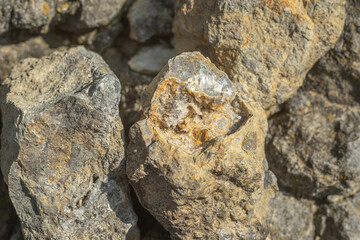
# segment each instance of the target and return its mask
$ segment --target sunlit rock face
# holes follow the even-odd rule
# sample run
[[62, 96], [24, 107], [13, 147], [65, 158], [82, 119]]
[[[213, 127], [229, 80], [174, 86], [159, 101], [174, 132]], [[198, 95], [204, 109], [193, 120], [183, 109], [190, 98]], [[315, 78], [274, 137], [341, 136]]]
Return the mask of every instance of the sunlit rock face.
[[145, 91], [143, 98], [144, 118], [133, 125], [130, 131], [130, 142], [127, 151], [127, 173], [140, 201], [170, 233], [173, 239], [253, 239], [263, 239], [268, 233], [266, 222], [268, 201], [275, 191], [276, 187], [275, 179], [272, 173], [268, 171], [264, 153], [264, 139], [267, 126], [264, 113], [259, 106], [242, 99], [225, 73], [221, 71], [199, 52], [184, 53], [170, 60]]
[[302, 0], [298, 1], [288, 0], [249, 0], [245, 1], [231, 0], [223, 0], [219, 1], [211, 0], [177, 0], [173, 31], [175, 35], [175, 47], [178, 53], [197, 50], [210, 57], [217, 67], [226, 72], [240, 92], [247, 94], [258, 102], [265, 108], [282, 103], [291, 97], [302, 84], [306, 74], [318, 59], [334, 46], [340, 35], [343, 28], [345, 17], [345, 0], [326, 0], [316, 1]]

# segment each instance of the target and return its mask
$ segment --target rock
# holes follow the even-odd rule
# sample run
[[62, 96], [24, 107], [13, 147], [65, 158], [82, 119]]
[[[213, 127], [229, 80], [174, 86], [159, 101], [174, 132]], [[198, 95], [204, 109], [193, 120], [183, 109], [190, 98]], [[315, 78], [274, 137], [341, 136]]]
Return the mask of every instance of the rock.
[[11, 14], [12, 10], [12, 6], [11, 4], [12, 0], [4, 0], [0, 2], [0, 35], [8, 31], [10, 27]]
[[268, 233], [266, 223], [268, 201], [276, 190], [275, 176], [267, 170], [267, 164], [264, 153], [264, 139], [267, 127], [266, 118], [262, 109], [254, 103], [241, 99], [226, 74], [218, 69], [198, 52], [193, 53], [184, 53], [171, 59], [146, 89], [143, 99], [144, 118], [133, 125], [129, 132], [130, 141], [127, 151], [127, 175], [142, 205], [158, 220], [174, 239], [264, 239]]
[[136, 0], [131, 7], [128, 12], [127, 16], [130, 26], [130, 36], [131, 38], [140, 42], [144, 42], [148, 40], [152, 37], [156, 35], [170, 35], [171, 33], [172, 24], [174, 12], [174, 6], [175, 0]]
[[79, 0], [81, 8], [79, 12], [75, 15], [70, 15], [63, 24], [58, 25], [62, 30], [74, 32], [82, 31], [108, 25], [112, 21], [117, 18], [119, 18], [123, 10], [123, 7], [128, 0], [94, 0], [90, 1], [86, 0]]
[[347, 16], [345, 24], [344, 31], [334, 49], [324, 56], [320, 60], [310, 72], [305, 82], [303, 89], [315, 91], [327, 97], [330, 101], [341, 104], [352, 105], [360, 105], [360, 80], [360, 14], [360, 1], [348, 1], [346, 8], [347, 10]]
[[282, 103], [295, 94], [297, 89], [301, 86], [306, 74], [317, 60], [333, 47], [340, 35], [343, 28], [345, 17], [345, 0], [323, 0], [315, 1], [302, 0], [298, 1], [288, 0], [275, 1], [271, 0], [248, 0], [244, 1], [230, 0], [217, 1], [213, 0], [194, 1], [190, 0], [177, 0], [173, 30], [175, 35], [175, 48], [178, 53], [191, 50], [199, 50], [210, 58], [221, 70], [225, 71], [242, 94], [248, 94], [265, 108]]
[[16, 65], [10, 75], [3, 83], [1, 95], [1, 109], [3, 126], [1, 148], [1, 167], [5, 180], [8, 184], [10, 196], [21, 222], [25, 239], [87, 239], [122, 239], [136, 227], [137, 217], [132, 209], [129, 193], [129, 187], [125, 172], [123, 129], [118, 110], [120, 98], [120, 82], [99, 55], [79, 47], [63, 52], [56, 52], [40, 59], [28, 58]]
[[9, 75], [13, 66], [19, 62], [19, 61], [24, 59], [30, 57], [38, 58], [49, 54], [53, 51], [43, 38], [39, 36], [39, 37], [30, 38], [30, 39], [24, 42], [17, 44], [13, 44], [2, 46], [0, 46], [0, 82], [6, 79]]
[[315, 203], [304, 199], [299, 200], [280, 192], [277, 193], [275, 198], [270, 201], [269, 208], [270, 206], [271, 217], [269, 221], [270, 231], [270, 239], [276, 240], [281, 239], [283, 240], [288, 239], [294, 239], [294, 235], [298, 239], [307, 240], [311, 240], [315, 239], [315, 228], [313, 215], [317, 209]]
[[95, 28], [105, 26], [121, 15], [123, 7], [127, 0], [101, 0], [91, 1], [79, 0], [75, 1], [69, 0], [40, 0], [34, 1], [12, 0], [3, 0], [6, 2], [0, 4], [0, 34], [4, 34], [12, 29], [21, 30], [28, 30], [39, 33], [47, 33], [51, 27], [57, 27], [65, 31], [76, 32], [76, 33], [80, 31], [85, 32]]
[[156, 46], [146, 47], [142, 48], [137, 54], [130, 59], [129, 63], [129, 67], [134, 71], [145, 74], [155, 75], [161, 71], [162, 67], [166, 64], [168, 60], [174, 56], [174, 50], [170, 48], [159, 45], [154, 45]]
[[331, 240], [342, 239], [355, 240], [360, 239], [360, 191], [354, 195], [346, 199], [331, 203], [328, 208], [327, 215], [328, 218], [327, 223], [327, 227], [321, 239], [327, 239]]
[[0, 239], [2, 239], [21, 240], [22, 238], [19, 219], [18, 219], [14, 208], [9, 197], [8, 190], [6, 185], [4, 181], [3, 180], [1, 172], [0, 174]]
[[314, 92], [309, 91], [300, 93], [290, 100], [284, 113], [277, 115], [270, 120], [269, 125], [269, 132], [267, 142], [267, 156], [270, 168], [276, 175], [278, 179], [279, 186], [298, 197], [303, 197], [319, 199], [324, 199], [329, 195], [337, 194], [348, 195], [356, 191], [360, 188], [360, 108], [356, 106], [352, 107], [329, 102], [325, 97]]

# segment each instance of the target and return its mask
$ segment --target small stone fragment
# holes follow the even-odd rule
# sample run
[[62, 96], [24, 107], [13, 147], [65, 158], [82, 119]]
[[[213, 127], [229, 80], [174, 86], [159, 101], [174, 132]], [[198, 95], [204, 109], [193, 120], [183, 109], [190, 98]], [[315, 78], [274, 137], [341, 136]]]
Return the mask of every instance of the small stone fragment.
[[1, 167], [5, 180], [8, 184], [11, 199], [22, 224], [22, 229], [25, 239], [124, 239], [128, 232], [136, 227], [137, 217], [133, 211], [129, 196], [129, 187], [125, 172], [124, 145], [124, 133], [118, 110], [121, 89], [119, 81], [99, 55], [80, 47], [61, 52], [56, 52], [39, 60], [31, 58], [26, 59], [15, 66], [11, 74], [3, 83], [1, 95], [1, 108], [3, 125], [1, 147]]
[[328, 195], [339, 194], [346, 196], [360, 189], [360, 108], [357, 106], [352, 107], [329, 102], [325, 97], [314, 92], [302, 92], [298, 94], [288, 102], [285, 113], [279, 114], [271, 119], [269, 123], [269, 132], [267, 142], [267, 156], [270, 168], [277, 175], [279, 185], [296, 196], [320, 199], [325, 199]]
[[174, 4], [175, 0], [136, 0], [131, 7], [129, 11], [127, 16], [129, 21], [130, 27], [130, 36], [131, 38], [140, 42], [144, 42], [148, 40], [152, 37], [156, 35], [171, 35], [171, 30], [174, 12]]
[[142, 48], [136, 55], [131, 58], [129, 62], [129, 66], [132, 70], [140, 73], [152, 75], [156, 75], [164, 67], [168, 60], [174, 56], [174, 50], [171, 48], [165, 47], [161, 45], [154, 45], [156, 46], [146, 47]]
[[127, 174], [142, 205], [158, 220], [174, 239], [264, 239], [268, 233], [266, 222], [268, 202], [276, 190], [276, 181], [272, 173], [268, 171], [264, 151], [264, 139], [267, 127], [265, 114], [258, 105], [240, 99], [232, 83], [224, 72], [220, 71], [206, 58], [198, 52], [182, 54], [169, 60], [167, 64], [146, 89], [143, 98], [144, 118], [133, 125], [129, 133], [130, 141], [127, 151]]
[[271, 217], [269, 221], [270, 235], [270, 240], [279, 240], [277, 239], [286, 240], [292, 240], [296, 235], [296, 239], [309, 240], [313, 240], [315, 235], [315, 228], [313, 216], [316, 210], [316, 206], [313, 202], [306, 200], [299, 200], [280, 192], [277, 193], [275, 198], [271, 200], [269, 205], [271, 214]]
[[327, 52], [337, 41], [342, 31], [345, 18], [345, 0], [319, 0], [315, 1], [303, 0], [296, 1], [292, 0], [224, 0], [220, 1], [210, 0], [178, 0], [176, 4], [176, 10], [173, 29], [175, 36], [175, 46], [177, 53], [188, 51], [198, 50], [210, 58], [221, 70], [225, 71], [238, 89], [243, 94], [248, 94], [265, 108], [282, 103], [295, 94], [297, 89], [301, 86], [306, 74], [317, 60]]

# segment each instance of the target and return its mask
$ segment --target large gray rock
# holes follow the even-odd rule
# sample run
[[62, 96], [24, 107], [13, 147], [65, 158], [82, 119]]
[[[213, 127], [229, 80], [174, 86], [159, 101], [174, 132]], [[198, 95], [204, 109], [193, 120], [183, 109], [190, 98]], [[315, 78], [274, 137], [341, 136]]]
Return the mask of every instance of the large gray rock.
[[245, 0], [241, 1], [235, 0], [200, 0], [196, 1], [190, 0], [177, 0], [176, 11], [173, 30], [175, 35], [175, 45], [177, 52], [199, 50], [210, 58], [221, 70], [225, 71], [242, 94], [248, 94], [265, 108], [282, 103], [295, 94], [297, 89], [301, 86], [306, 74], [317, 60], [333, 47], [342, 32], [345, 18], [345, 0], [320, 0], [316, 1], [300, 0]]
[[174, 12], [174, 6], [175, 0], [136, 0], [128, 12], [127, 17], [129, 21], [130, 27], [130, 36], [131, 38], [140, 42], [144, 42], [148, 40], [152, 37], [158, 35], [170, 35], [171, 33], [172, 24]]
[[313, 240], [315, 237], [315, 232], [314, 215], [317, 208], [314, 202], [306, 200], [300, 200], [293, 197], [280, 192], [277, 193], [275, 198], [271, 200], [269, 206], [271, 214], [271, 218], [269, 219], [270, 237], [271, 240], [291, 240], [295, 238], [305, 240]]
[[14, 68], [10, 75], [3, 83], [1, 95], [1, 109], [3, 126], [1, 146], [1, 167], [5, 180], [8, 184], [11, 199], [21, 222], [25, 239], [72, 239], [76, 238], [107, 239], [124, 239], [129, 231], [132, 236], [136, 229], [137, 217], [133, 211], [129, 197], [129, 188], [125, 173], [123, 129], [118, 110], [121, 89], [119, 81], [99, 55], [80, 47], [64, 52], [56, 52], [39, 60], [31, 58], [24, 60]]
[[329, 101], [323, 96], [314, 92], [302, 92], [298, 94], [288, 102], [285, 111], [272, 118], [269, 123], [269, 132], [267, 142], [267, 156], [270, 168], [277, 175], [279, 185], [288, 191], [298, 196], [302, 196], [310, 198], [325, 199], [328, 195], [339, 194], [347, 195], [352, 193], [360, 188], [360, 110], [358, 106], [351, 107], [346, 105], [340, 105]]
[[341, 104], [352, 105], [360, 105], [360, 22], [360, 1], [348, 1], [346, 6], [347, 14], [344, 31], [334, 49], [324, 56], [320, 60], [310, 72], [305, 82], [303, 89], [315, 91], [327, 97], [330, 101]]
[[267, 126], [264, 112], [258, 105], [241, 99], [225, 73], [219, 70], [206, 58], [198, 52], [184, 53], [171, 59], [168, 63], [149, 85], [144, 94], [143, 102], [144, 118], [133, 125], [129, 132], [130, 141], [127, 151], [127, 174], [141, 203], [170, 233], [172, 239], [264, 239], [268, 232], [266, 225], [267, 209], [268, 203], [276, 188], [275, 177], [268, 171], [264, 151], [264, 139]]

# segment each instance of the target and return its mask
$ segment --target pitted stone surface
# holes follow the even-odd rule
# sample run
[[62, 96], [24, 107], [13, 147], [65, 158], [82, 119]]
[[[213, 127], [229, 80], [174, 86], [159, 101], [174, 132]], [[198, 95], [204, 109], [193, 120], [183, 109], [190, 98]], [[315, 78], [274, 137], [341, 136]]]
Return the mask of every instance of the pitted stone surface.
[[267, 126], [264, 112], [255, 104], [240, 99], [235, 88], [225, 73], [219, 70], [207, 59], [198, 52], [184, 53], [170, 60], [147, 88], [143, 98], [144, 119], [134, 124], [130, 131], [130, 142], [127, 152], [127, 173], [140, 201], [170, 233], [173, 239], [263, 239], [267, 234], [266, 222], [268, 201], [275, 191], [276, 185], [273, 174], [267, 170], [264, 152], [264, 138]]
[[243, 94], [248, 94], [265, 108], [282, 103], [295, 94], [297, 89], [301, 86], [306, 74], [317, 60], [331, 48], [338, 39], [343, 28], [345, 17], [345, 0], [324, 0], [316, 1], [302, 0], [298, 1], [288, 0], [248, 0], [244, 1], [230, 0], [217, 1], [213, 0], [177, 0], [176, 5], [176, 11], [173, 30], [175, 34], [175, 46], [178, 53], [186, 51], [198, 50], [210, 58], [221, 70], [225, 71], [238, 89]]
[[99, 55], [80, 47], [63, 52], [56, 52], [39, 60], [30, 58], [23, 61], [15, 67], [9, 77], [4, 81], [1, 94], [2, 100], [1, 110], [3, 126], [1, 146], [1, 167], [4, 177], [9, 187], [10, 196], [22, 225], [24, 237], [28, 239], [87, 239], [124, 239], [130, 230], [136, 227], [137, 217], [133, 211], [129, 197], [129, 187], [125, 173], [123, 127], [119, 117], [118, 107], [121, 89], [119, 81]]
[[359, 159], [360, 153], [360, 109], [357, 105], [353, 107], [332, 103], [323, 96], [314, 92], [309, 91], [300, 93], [290, 100], [287, 105], [286, 111], [271, 119], [269, 123], [270, 127], [267, 143], [267, 156], [270, 168], [275, 173], [278, 178], [279, 186], [283, 187], [293, 194], [309, 198], [324, 199], [329, 195], [337, 194], [348, 195], [358, 191], [360, 187], [360, 163]]

